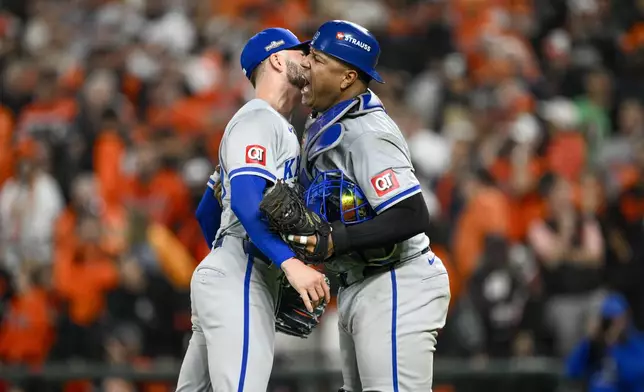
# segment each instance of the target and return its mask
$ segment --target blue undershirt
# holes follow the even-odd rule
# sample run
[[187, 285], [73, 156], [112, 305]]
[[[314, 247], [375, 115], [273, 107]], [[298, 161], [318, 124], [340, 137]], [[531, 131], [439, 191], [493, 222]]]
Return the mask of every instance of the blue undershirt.
[[218, 201], [215, 196], [213, 189], [208, 186], [205, 191], [195, 213], [195, 216], [200, 226], [204, 238], [207, 242], [209, 248], [212, 249], [216, 235], [221, 223], [221, 217], [222, 209]]
[[263, 197], [264, 191], [267, 185], [267, 180], [261, 177], [252, 175], [237, 175], [231, 181], [231, 208], [246, 231], [250, 239], [254, 245], [276, 265], [280, 267], [283, 262], [291, 258], [296, 257], [294, 253], [284, 241], [277, 235], [270, 231], [266, 222], [261, 219], [261, 213], [259, 209], [259, 205]]

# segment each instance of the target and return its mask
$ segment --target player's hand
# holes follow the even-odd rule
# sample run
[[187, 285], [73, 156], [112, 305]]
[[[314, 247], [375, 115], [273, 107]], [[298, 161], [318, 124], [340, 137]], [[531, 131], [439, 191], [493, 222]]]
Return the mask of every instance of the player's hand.
[[[315, 250], [318, 241], [317, 236], [313, 235], [312, 236], [290, 235], [285, 236], [288, 241], [299, 246], [305, 246], [307, 251], [313, 253]], [[327, 258], [333, 256], [334, 250], [332, 234], [330, 232], [328, 239]]]
[[313, 312], [314, 308], [319, 305], [320, 301], [324, 300], [328, 304], [331, 298], [330, 289], [325, 280], [325, 275], [306, 265], [301, 261], [295, 258], [291, 258], [283, 262], [281, 267], [284, 272], [286, 277], [291, 285], [300, 295], [308, 311]]

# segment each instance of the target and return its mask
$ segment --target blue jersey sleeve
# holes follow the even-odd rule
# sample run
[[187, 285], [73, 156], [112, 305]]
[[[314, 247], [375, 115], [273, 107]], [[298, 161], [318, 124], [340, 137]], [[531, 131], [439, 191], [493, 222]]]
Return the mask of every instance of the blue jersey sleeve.
[[197, 208], [195, 215], [200, 227], [205, 240], [206, 240], [210, 249], [212, 249], [213, 243], [215, 240], [216, 235], [221, 223], [221, 217], [222, 209], [213, 191], [210, 187], [207, 187]]
[[262, 177], [253, 175], [239, 175], [231, 179], [231, 208], [243, 226], [254, 245], [276, 265], [279, 267], [285, 261], [296, 256], [290, 248], [280, 237], [269, 231], [267, 224], [262, 220], [259, 205], [263, 197], [264, 190], [267, 185], [267, 180]]

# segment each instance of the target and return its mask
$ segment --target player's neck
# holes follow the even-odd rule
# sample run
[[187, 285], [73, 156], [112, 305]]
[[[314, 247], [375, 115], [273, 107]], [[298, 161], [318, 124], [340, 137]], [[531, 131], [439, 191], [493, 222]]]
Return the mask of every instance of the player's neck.
[[331, 105], [326, 109], [328, 109], [344, 101], [352, 99], [366, 92], [367, 88], [364, 86], [354, 85], [341, 92], [341, 93]]
[[262, 83], [257, 85], [255, 94], [256, 98], [264, 100], [274, 109], [287, 119], [290, 119], [295, 106], [300, 99], [299, 91], [286, 84], [280, 83], [280, 81], [274, 81], [272, 84], [268, 77]]

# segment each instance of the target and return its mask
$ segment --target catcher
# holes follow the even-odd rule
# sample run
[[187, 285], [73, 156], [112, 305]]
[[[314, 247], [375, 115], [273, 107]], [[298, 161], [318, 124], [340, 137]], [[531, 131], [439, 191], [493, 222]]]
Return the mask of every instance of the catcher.
[[[305, 259], [324, 263], [327, 270], [337, 274], [341, 283], [338, 298], [339, 325], [344, 391], [412, 392], [431, 391], [433, 374], [432, 366], [438, 330], [444, 326], [450, 299], [449, 281], [446, 269], [430, 249], [426, 233], [429, 223], [429, 215], [411, 162], [407, 145], [399, 129], [385, 111], [380, 101], [367, 87], [371, 81], [384, 82], [375, 69], [380, 51], [378, 43], [371, 33], [359, 25], [344, 21], [330, 21], [320, 27], [312, 40], [309, 54], [302, 62], [307, 82], [302, 89], [302, 102], [313, 109], [313, 115], [305, 132], [299, 180], [306, 189], [304, 197], [307, 209], [300, 208], [296, 193], [283, 192], [286, 196], [278, 198], [265, 197], [263, 210], [272, 217], [271, 227], [280, 232]], [[316, 221], [310, 211], [317, 213], [324, 220]]]

